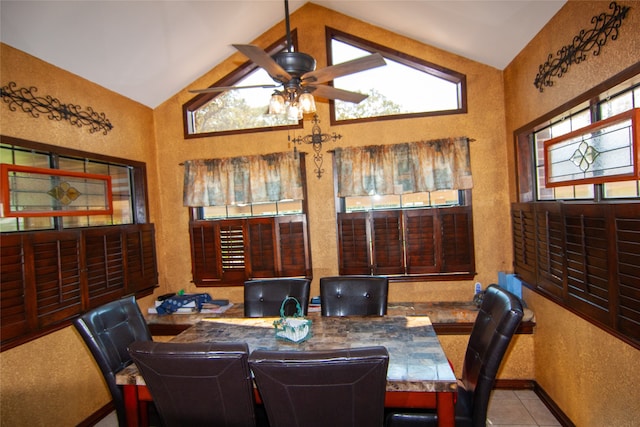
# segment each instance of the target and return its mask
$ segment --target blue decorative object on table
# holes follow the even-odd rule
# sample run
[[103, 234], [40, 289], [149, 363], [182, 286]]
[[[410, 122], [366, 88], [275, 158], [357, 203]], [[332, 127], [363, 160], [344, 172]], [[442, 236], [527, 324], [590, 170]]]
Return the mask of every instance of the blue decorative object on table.
[[206, 293], [199, 293], [197, 294], [186, 294], [173, 296], [166, 299], [158, 306], [156, 308], [158, 314], [170, 314], [175, 312], [180, 308], [192, 303], [195, 303], [195, 307], [199, 312], [201, 309], [203, 304], [213, 302], [212, 297]]

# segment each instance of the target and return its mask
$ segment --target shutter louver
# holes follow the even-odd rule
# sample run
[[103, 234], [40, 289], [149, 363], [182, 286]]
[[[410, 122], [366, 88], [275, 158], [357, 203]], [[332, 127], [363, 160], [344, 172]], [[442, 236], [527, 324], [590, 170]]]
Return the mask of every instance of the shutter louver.
[[471, 207], [462, 206], [462, 207], [443, 208], [439, 210], [439, 214], [442, 232], [442, 249], [443, 263], [441, 272], [466, 272], [473, 273], [475, 269], [475, 263], [473, 253], [473, 231], [471, 213]]
[[296, 215], [294, 216], [285, 216], [277, 218], [278, 241], [280, 242], [280, 276], [306, 276], [311, 274], [307, 249], [308, 245], [306, 220], [304, 215]]
[[156, 265], [154, 228], [153, 224], [143, 224], [125, 228], [126, 256], [128, 291], [133, 292], [151, 288], [158, 283], [157, 264]]
[[192, 272], [195, 283], [206, 283], [212, 281], [221, 279], [219, 256], [218, 245], [216, 237], [217, 231], [216, 223], [204, 221], [192, 222], [190, 227], [191, 235]]
[[245, 245], [243, 221], [239, 220], [229, 220], [220, 222], [220, 254], [222, 270], [222, 279], [226, 282], [241, 282], [247, 279], [245, 271]]
[[563, 217], [559, 204], [549, 203], [545, 203], [536, 205], [536, 233], [537, 263], [539, 279], [537, 285], [542, 291], [556, 298], [563, 298], [564, 294], [564, 247]]
[[596, 205], [566, 205], [565, 210], [565, 246], [568, 300], [569, 305], [605, 324], [610, 324], [609, 318], [610, 314], [609, 307], [609, 261], [606, 220], [603, 207]]
[[81, 282], [80, 234], [75, 232], [53, 232], [31, 235], [32, 239], [34, 266], [34, 279], [36, 291], [37, 317], [37, 325], [41, 327], [62, 321], [80, 313], [82, 309]]
[[369, 241], [367, 233], [368, 214], [364, 212], [356, 213], [338, 213], [339, 240], [340, 262], [339, 271], [341, 275], [371, 274], [371, 269], [369, 261]]
[[536, 283], [536, 270], [535, 233], [536, 235], [535, 216], [533, 204], [521, 203], [519, 204], [514, 204], [512, 208], [512, 224], [514, 263], [515, 270], [524, 281], [531, 283]]
[[26, 333], [29, 328], [28, 323], [26, 307], [26, 296], [25, 261], [23, 242], [21, 235], [3, 235], [1, 239], [0, 252], [1, 263], [0, 276], [0, 305], [1, 335], [3, 341], [11, 339]]
[[393, 211], [375, 211], [371, 214], [373, 249], [373, 263], [374, 269], [373, 274], [379, 275], [398, 274], [403, 274], [405, 273], [403, 252], [404, 253], [403, 245], [401, 217], [401, 211], [397, 210]]
[[97, 307], [124, 295], [125, 288], [124, 257], [121, 231], [117, 229], [113, 230], [90, 230], [85, 231], [84, 238], [84, 248], [90, 307]]
[[640, 342], [640, 205], [616, 206], [616, 216], [615, 237], [618, 257], [617, 266], [619, 280], [617, 322], [617, 329], [636, 340]]
[[432, 274], [439, 272], [439, 266], [437, 262], [440, 242], [438, 238], [439, 234], [436, 230], [436, 210], [430, 209], [422, 209], [418, 210], [409, 210], [405, 211], [405, 231], [407, 251], [407, 274]]
[[273, 218], [255, 218], [248, 222], [250, 249], [250, 259], [251, 271], [249, 276], [257, 278], [272, 277], [276, 276], [276, 259], [274, 227]]

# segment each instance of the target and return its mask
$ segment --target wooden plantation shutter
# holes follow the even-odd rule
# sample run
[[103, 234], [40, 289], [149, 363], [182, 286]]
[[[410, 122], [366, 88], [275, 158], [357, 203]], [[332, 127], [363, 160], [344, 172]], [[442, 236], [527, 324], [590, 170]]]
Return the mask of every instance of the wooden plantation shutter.
[[461, 274], [470, 275], [474, 274], [472, 211], [471, 206], [458, 207], [377, 211], [338, 214], [340, 261], [340, 274], [420, 275]]
[[309, 246], [307, 228], [306, 215], [288, 215], [275, 218], [277, 229], [277, 240], [279, 243], [279, 255], [276, 262], [280, 268], [279, 275], [284, 276], [302, 276], [311, 277], [311, 272], [310, 255], [308, 250]]
[[564, 230], [563, 217], [560, 209], [560, 205], [555, 203], [543, 203], [536, 206], [535, 213], [536, 227], [535, 227], [537, 266], [539, 277], [537, 286], [543, 292], [555, 299], [564, 298], [564, 288], [563, 283], [565, 275], [564, 266]]
[[155, 247], [155, 229], [153, 224], [140, 224], [136, 225], [130, 225], [123, 228], [125, 234], [126, 248], [126, 253], [127, 289], [127, 293], [137, 292], [142, 290], [151, 288], [158, 283], [157, 261]]
[[277, 217], [261, 217], [226, 220], [193, 220], [190, 226], [191, 230], [192, 270], [195, 284], [200, 286], [223, 285], [239, 285], [252, 278], [310, 276], [311, 270], [308, 248], [308, 233], [305, 215], [286, 215]]
[[441, 232], [442, 244], [442, 263], [441, 272], [462, 272], [475, 273], [473, 229], [472, 215], [470, 206], [462, 206], [458, 207], [454, 207], [438, 209], [438, 216], [440, 224], [440, 230], [435, 230]]
[[2, 235], [0, 249], [0, 256], [2, 260], [0, 274], [1, 287], [0, 291], [0, 301], [1, 305], [0, 309], [1, 327], [0, 335], [3, 341], [12, 339], [25, 333], [29, 330], [26, 292], [27, 292], [25, 273], [24, 267], [25, 259], [23, 240], [23, 236], [19, 234]]
[[619, 305], [616, 314], [616, 328], [625, 334], [640, 342], [640, 217], [639, 213], [640, 207], [636, 205], [619, 205], [615, 207], [615, 243], [618, 256], [616, 267], [619, 284], [617, 299]]
[[441, 233], [437, 233], [438, 226], [436, 216], [437, 210], [431, 209], [421, 209], [417, 210], [408, 210], [404, 212], [405, 222], [405, 229], [407, 252], [407, 274], [429, 274], [438, 273], [440, 266], [438, 263], [438, 255], [441, 251]]
[[369, 219], [368, 213], [364, 212], [359, 212], [355, 213], [338, 213], [338, 229], [340, 262], [339, 267], [340, 274], [345, 275], [371, 274], [370, 256], [369, 253], [370, 230], [368, 225]]
[[250, 264], [251, 269], [248, 276], [257, 278], [272, 277], [276, 277], [276, 236], [274, 230], [273, 218], [256, 218], [248, 223], [250, 250]]
[[536, 243], [535, 238], [536, 230], [534, 205], [525, 203], [517, 203], [512, 205], [511, 215], [512, 223], [513, 244], [514, 266], [518, 274], [522, 279], [531, 283], [536, 283], [536, 273], [537, 269], [536, 256]]
[[88, 229], [84, 239], [84, 250], [87, 275], [89, 298], [91, 302], [91, 307], [96, 307], [123, 296], [125, 291], [125, 272], [123, 268], [125, 257], [122, 232], [118, 229], [112, 229], [107, 231]]

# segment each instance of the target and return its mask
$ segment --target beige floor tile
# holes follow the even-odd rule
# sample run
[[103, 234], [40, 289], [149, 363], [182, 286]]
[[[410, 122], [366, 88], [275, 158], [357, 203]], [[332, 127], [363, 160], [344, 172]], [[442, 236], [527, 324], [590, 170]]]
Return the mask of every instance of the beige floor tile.
[[538, 426], [560, 426], [560, 424], [543, 402], [537, 399], [523, 399], [522, 403], [533, 418], [536, 422]]
[[521, 400], [527, 400], [531, 399], [535, 400], [539, 400], [539, 398], [536, 393], [532, 390], [525, 389], [523, 390], [515, 390], [513, 391], [516, 396]]
[[497, 400], [491, 400], [489, 406], [488, 410], [487, 425], [513, 425], [536, 426], [538, 425], [536, 423], [520, 400], [502, 399]]

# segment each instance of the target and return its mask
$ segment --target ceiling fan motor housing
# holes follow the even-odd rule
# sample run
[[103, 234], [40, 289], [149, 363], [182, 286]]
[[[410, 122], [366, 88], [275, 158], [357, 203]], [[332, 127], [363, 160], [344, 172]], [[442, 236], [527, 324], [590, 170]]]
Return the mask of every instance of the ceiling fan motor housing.
[[293, 77], [299, 77], [308, 72], [316, 70], [316, 60], [311, 56], [301, 52], [281, 52], [272, 56], [272, 59]]

